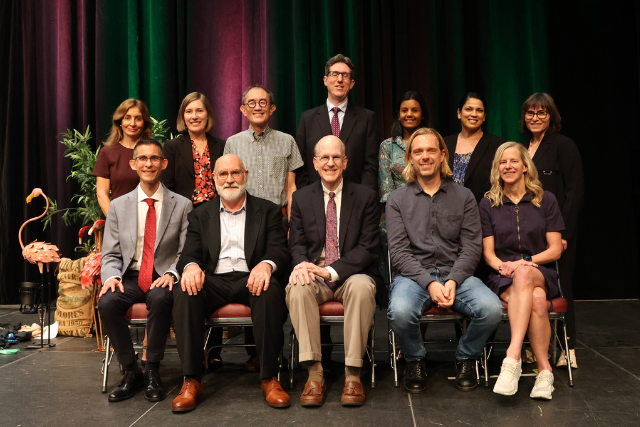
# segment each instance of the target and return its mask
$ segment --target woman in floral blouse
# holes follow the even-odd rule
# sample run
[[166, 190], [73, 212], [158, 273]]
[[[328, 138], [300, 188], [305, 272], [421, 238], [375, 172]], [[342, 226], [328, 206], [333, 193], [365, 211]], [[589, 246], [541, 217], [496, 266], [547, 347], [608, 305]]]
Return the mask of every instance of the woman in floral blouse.
[[[401, 175], [405, 167], [404, 159], [406, 147], [406, 142], [415, 131], [422, 127], [428, 127], [429, 119], [427, 106], [421, 94], [416, 91], [407, 91], [397, 105], [396, 112], [398, 118], [392, 126], [391, 137], [383, 141], [379, 148], [379, 187], [381, 203], [385, 204], [390, 193], [405, 184]], [[382, 247], [382, 252], [380, 267], [383, 277], [388, 281], [387, 249], [388, 250], [385, 215], [384, 208], [380, 223]]]

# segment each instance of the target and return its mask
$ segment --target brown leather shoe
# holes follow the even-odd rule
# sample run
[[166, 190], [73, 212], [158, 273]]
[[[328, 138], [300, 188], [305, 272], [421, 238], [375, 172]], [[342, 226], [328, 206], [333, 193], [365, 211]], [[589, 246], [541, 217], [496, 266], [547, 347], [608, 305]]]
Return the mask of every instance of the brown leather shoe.
[[172, 402], [172, 412], [187, 412], [195, 409], [197, 403], [196, 402], [197, 397], [204, 393], [204, 388], [202, 384], [193, 378], [187, 378], [184, 382], [179, 394]]
[[304, 390], [300, 398], [301, 406], [306, 407], [315, 407], [322, 406], [324, 402], [326, 389], [326, 384], [323, 380], [322, 384], [316, 381], [306, 382]]
[[290, 406], [289, 396], [283, 389], [277, 379], [274, 377], [270, 379], [262, 379], [262, 391], [268, 405], [275, 408], [285, 408]]
[[364, 405], [365, 401], [365, 396], [363, 386], [361, 382], [351, 381], [345, 381], [342, 397], [341, 395], [341, 402], [342, 406], [360, 406]]

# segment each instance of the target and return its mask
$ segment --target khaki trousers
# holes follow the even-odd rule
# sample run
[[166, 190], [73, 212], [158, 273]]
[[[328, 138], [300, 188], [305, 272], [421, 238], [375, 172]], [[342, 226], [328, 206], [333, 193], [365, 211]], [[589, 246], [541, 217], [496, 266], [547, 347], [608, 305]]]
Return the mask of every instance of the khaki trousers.
[[308, 285], [293, 285], [289, 284], [286, 288], [286, 301], [290, 314], [291, 319], [299, 344], [299, 361], [322, 361], [321, 350], [319, 305], [333, 300], [344, 303], [344, 332], [345, 366], [361, 367], [375, 310], [375, 294], [376, 288], [374, 280], [365, 274], [358, 274], [350, 277], [339, 287], [334, 291], [325, 284], [323, 279], [319, 277]]

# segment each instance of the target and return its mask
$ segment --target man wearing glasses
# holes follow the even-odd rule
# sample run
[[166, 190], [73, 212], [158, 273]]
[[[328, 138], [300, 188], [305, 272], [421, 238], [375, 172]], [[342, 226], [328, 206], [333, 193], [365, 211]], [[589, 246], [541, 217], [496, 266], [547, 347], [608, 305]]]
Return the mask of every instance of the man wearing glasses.
[[173, 315], [177, 346], [185, 379], [181, 391], [171, 404], [174, 413], [195, 410], [197, 397], [204, 392], [202, 381], [204, 349], [205, 318], [226, 304], [238, 303], [250, 306], [259, 359], [263, 393], [269, 406], [279, 408], [289, 407], [289, 397], [277, 380], [279, 366], [278, 357], [284, 343], [283, 326], [287, 317], [284, 285], [289, 265], [289, 253], [286, 246], [286, 236], [281, 224], [282, 218], [280, 207], [269, 201], [250, 195], [246, 190], [248, 171], [239, 157], [232, 154], [225, 154], [216, 161], [213, 173], [218, 197], [190, 213], [186, 242], [176, 268], [182, 273], [181, 286], [175, 288]]
[[377, 191], [378, 185], [378, 149], [381, 141], [375, 112], [353, 105], [348, 99], [348, 94], [354, 86], [354, 67], [350, 59], [339, 53], [327, 62], [323, 79], [328, 91], [328, 97], [326, 103], [316, 108], [303, 112], [299, 124], [296, 140], [305, 165], [296, 172], [296, 183], [299, 188], [319, 180], [320, 176], [314, 168], [313, 151], [315, 145], [323, 136], [332, 135], [340, 138], [346, 146], [346, 154], [349, 159], [349, 166], [344, 173], [345, 178], [351, 182], [360, 183]]
[[295, 141], [291, 135], [271, 129], [268, 125], [269, 118], [276, 110], [273, 94], [261, 85], [256, 84], [251, 86], [243, 93], [240, 111], [248, 120], [250, 125], [248, 129], [230, 137], [226, 143], [224, 153], [237, 155], [252, 173], [247, 182], [247, 189], [251, 195], [269, 200], [282, 208], [284, 229], [288, 229], [287, 214], [290, 210], [291, 196], [296, 189], [295, 178], [295, 170], [304, 165]]
[[[109, 394], [108, 401], [115, 402], [131, 398], [137, 389], [146, 386], [144, 397], [153, 402], [162, 400], [167, 396], [159, 375], [159, 366], [164, 354], [165, 345], [170, 326], [173, 300], [172, 287], [181, 279], [176, 265], [185, 242], [187, 231], [187, 215], [192, 209], [191, 201], [169, 190], [159, 182], [161, 171], [167, 167], [167, 160], [163, 158], [161, 145], [153, 139], [144, 139], [136, 144], [130, 166], [139, 175], [140, 183], [133, 191], [115, 199], [111, 202], [107, 216], [102, 249], [101, 272], [103, 286], [99, 294], [99, 309], [105, 333], [109, 336], [119, 362], [126, 369], [121, 383]], [[137, 362], [128, 327], [125, 321], [125, 313], [135, 303], [146, 303], [149, 313], [147, 327], [148, 334], [147, 357], [144, 376]]]
[[386, 290], [378, 269], [377, 256], [380, 249], [380, 235], [378, 226], [380, 215], [377, 193], [371, 189], [342, 178], [349, 160], [345, 154], [345, 146], [339, 138], [326, 135], [315, 146], [313, 164], [321, 179], [294, 193], [290, 226], [289, 246], [294, 266], [286, 291], [286, 300], [299, 344], [299, 360], [306, 362], [309, 376], [300, 399], [302, 406], [319, 406], [323, 404], [326, 390], [321, 359], [320, 319], [318, 306], [331, 300], [344, 303], [345, 382], [341, 400], [342, 406], [359, 406], [365, 404], [365, 395], [360, 376], [368, 335], [375, 311], [376, 289], [379, 298], [386, 296]]

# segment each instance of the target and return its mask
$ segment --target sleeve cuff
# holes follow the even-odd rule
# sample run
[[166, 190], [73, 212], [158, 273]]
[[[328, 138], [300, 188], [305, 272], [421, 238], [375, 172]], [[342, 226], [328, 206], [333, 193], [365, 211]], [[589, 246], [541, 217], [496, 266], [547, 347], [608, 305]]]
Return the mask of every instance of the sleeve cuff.
[[269, 260], [264, 260], [260, 262], [264, 262], [272, 266], [272, 273], [275, 273], [277, 270], [277, 266], [273, 261]]
[[340, 279], [338, 274], [332, 267], [328, 266], [326, 267], [325, 268], [329, 271], [331, 278], [329, 279], [333, 282], [337, 282]]
[[108, 278], [106, 278], [108, 279], [103, 282], [103, 285], [107, 283], [110, 279], [115, 278], [119, 280], [120, 281], [122, 281], [122, 277], [120, 276], [112, 276]]

